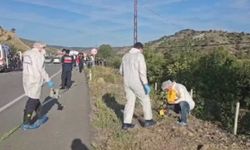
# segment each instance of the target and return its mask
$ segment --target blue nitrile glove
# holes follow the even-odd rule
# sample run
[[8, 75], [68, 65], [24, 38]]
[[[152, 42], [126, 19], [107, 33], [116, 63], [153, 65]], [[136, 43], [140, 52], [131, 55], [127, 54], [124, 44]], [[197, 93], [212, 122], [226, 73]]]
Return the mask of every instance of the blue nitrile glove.
[[144, 89], [147, 96], [150, 92], [151, 90], [151, 89], [149, 85], [147, 84], [143, 85], [144, 87]]
[[47, 82], [47, 84], [49, 88], [53, 88], [54, 86], [53, 80], [52, 82], [51, 80]]

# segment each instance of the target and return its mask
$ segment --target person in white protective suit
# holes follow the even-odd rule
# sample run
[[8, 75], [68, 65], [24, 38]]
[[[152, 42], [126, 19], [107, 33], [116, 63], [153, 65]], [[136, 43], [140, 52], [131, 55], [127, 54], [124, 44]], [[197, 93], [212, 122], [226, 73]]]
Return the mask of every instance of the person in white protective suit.
[[188, 124], [187, 119], [188, 121], [188, 116], [191, 110], [195, 107], [195, 103], [184, 85], [183, 85], [174, 81], [168, 80], [164, 82], [163, 82], [161, 87], [163, 91], [167, 91], [167, 94], [172, 94], [169, 92], [174, 92], [176, 96], [172, 99], [175, 99], [169, 104], [167, 106], [168, 109], [171, 109], [180, 113], [180, 116], [179, 121], [176, 122], [182, 126], [186, 126]]
[[146, 65], [145, 61], [144, 56], [142, 53], [143, 51], [143, 47], [142, 43], [138, 42], [133, 45], [135, 46], [128, 52], [128, 53], [123, 56], [121, 65], [120, 66], [120, 73], [123, 77], [124, 86], [127, 102], [124, 109], [124, 115], [122, 129], [126, 130], [135, 126], [136, 125], [132, 124], [132, 119], [134, 111], [136, 96], [139, 100], [142, 105], [144, 114], [144, 127], [147, 127], [152, 126], [157, 123], [152, 119], [152, 111], [150, 99], [149, 95], [150, 91], [150, 87], [148, 83], [147, 76]]
[[[49, 118], [45, 115], [42, 116], [41, 111], [41, 105], [40, 101], [41, 89], [44, 81], [47, 82], [49, 88], [53, 88], [54, 84], [49, 77], [44, 67], [45, 44], [38, 43], [34, 43], [32, 49], [25, 52], [24, 51], [23, 58], [23, 86], [25, 93], [25, 94], [28, 98], [28, 100], [26, 103], [24, 112], [23, 123], [22, 127], [24, 130], [38, 128], [41, 124], [46, 122]], [[32, 124], [32, 115], [33, 111], [35, 111], [37, 120]]]

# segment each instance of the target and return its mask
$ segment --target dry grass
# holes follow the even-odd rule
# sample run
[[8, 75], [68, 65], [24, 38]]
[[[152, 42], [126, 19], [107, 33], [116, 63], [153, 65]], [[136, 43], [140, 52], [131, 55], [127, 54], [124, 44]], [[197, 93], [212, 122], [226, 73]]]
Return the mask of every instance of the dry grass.
[[9, 32], [2, 29], [0, 29], [0, 43], [5, 43], [12, 46], [16, 49], [18, 50], [16, 51], [21, 51], [23, 52], [30, 48], [30, 47], [25, 44], [17, 37], [15, 33]]
[[[133, 135], [127, 133], [120, 130], [121, 128], [122, 110], [125, 102], [124, 98], [123, 89], [121, 85], [122, 81], [116, 71], [110, 68], [98, 67], [91, 70], [93, 79], [90, 83], [92, 102], [91, 100], [92, 106], [92, 114], [91, 118], [93, 126], [96, 128], [96, 140], [93, 144], [94, 149], [129, 149], [126, 143], [129, 143], [133, 141]], [[90, 70], [87, 70], [87, 74], [88, 74]]]

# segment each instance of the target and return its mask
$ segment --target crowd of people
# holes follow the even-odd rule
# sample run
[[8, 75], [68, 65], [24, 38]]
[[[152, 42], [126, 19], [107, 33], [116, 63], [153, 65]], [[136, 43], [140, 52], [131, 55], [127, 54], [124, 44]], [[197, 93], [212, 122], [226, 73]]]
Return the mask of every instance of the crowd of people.
[[17, 71], [22, 69], [22, 53], [19, 51], [16, 52], [15, 50], [11, 48], [6, 44], [0, 44], [0, 71]]
[[[147, 77], [147, 68], [143, 52], [143, 44], [139, 42], [136, 42], [129, 52], [124, 55], [120, 67], [120, 73], [123, 77], [124, 88], [127, 101], [124, 110], [122, 129], [126, 130], [135, 126], [132, 122], [135, 106], [136, 98], [141, 103], [144, 115], [144, 120], [143, 127], [149, 127], [154, 126], [157, 122], [153, 118], [150, 96], [151, 89]], [[23, 85], [25, 93], [28, 98], [24, 111], [23, 125], [22, 127], [24, 130], [37, 128], [49, 118], [45, 115], [41, 115], [41, 104], [40, 102], [41, 88], [45, 80], [49, 88], [54, 88], [54, 83], [48, 75], [44, 67], [45, 44], [35, 43], [32, 49], [27, 51], [23, 55]], [[194, 101], [184, 85], [183, 85], [174, 81], [168, 80], [163, 82], [161, 87], [163, 91], [165, 91], [167, 95], [166, 100], [166, 109], [173, 110], [180, 114], [179, 120], [176, 122], [182, 126], [186, 126], [188, 123], [188, 116], [195, 105]], [[72, 69], [75, 66], [79, 67], [79, 72], [81, 73], [85, 67], [95, 67], [95, 60], [93, 54], [88, 57], [85, 53], [80, 53], [76, 56], [70, 55], [70, 50], [66, 49], [62, 49], [63, 55], [61, 59], [62, 66], [61, 81], [61, 89], [70, 88], [71, 84]], [[33, 124], [31, 121], [33, 112], [36, 112], [37, 118]]]
[[[84, 52], [80, 52], [76, 54], [71, 54], [69, 49], [62, 49], [63, 54], [64, 56], [66, 51], [67, 51], [70, 53], [66, 55], [69, 55], [73, 57], [73, 67], [77, 67], [78, 68], [80, 73], [82, 72], [84, 68], [88, 68], [95, 67], [95, 65], [100, 65], [104, 66], [106, 65], [106, 61], [104, 59], [96, 57], [95, 55], [90, 53], [91, 54], [88, 54]], [[64, 62], [62, 61], [61, 61], [62, 63]]]
[[14, 71], [17, 70], [21, 70], [22, 68], [22, 59], [19, 53], [13, 54], [14, 53], [10, 53], [8, 56], [9, 62], [10, 62], [9, 66], [10, 70]]

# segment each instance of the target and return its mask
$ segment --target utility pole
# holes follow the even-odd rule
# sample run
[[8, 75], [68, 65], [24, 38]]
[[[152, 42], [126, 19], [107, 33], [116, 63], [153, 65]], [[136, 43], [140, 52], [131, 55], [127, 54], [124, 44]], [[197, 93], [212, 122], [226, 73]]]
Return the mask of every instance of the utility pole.
[[134, 0], [134, 45], [137, 41], [137, 8], [138, 0]]

